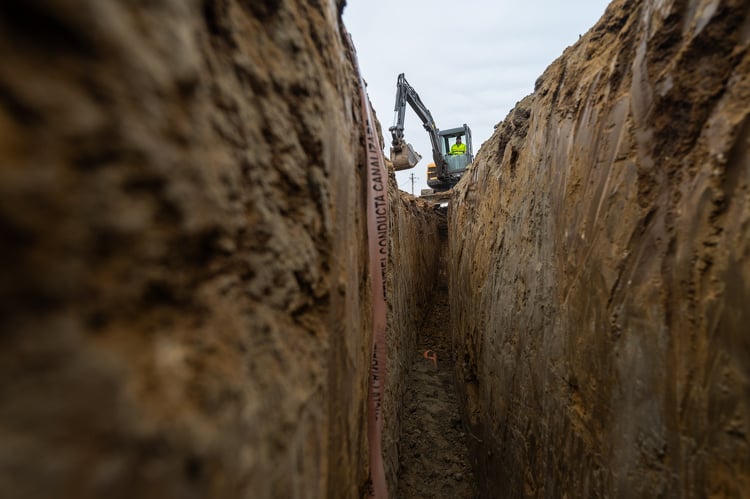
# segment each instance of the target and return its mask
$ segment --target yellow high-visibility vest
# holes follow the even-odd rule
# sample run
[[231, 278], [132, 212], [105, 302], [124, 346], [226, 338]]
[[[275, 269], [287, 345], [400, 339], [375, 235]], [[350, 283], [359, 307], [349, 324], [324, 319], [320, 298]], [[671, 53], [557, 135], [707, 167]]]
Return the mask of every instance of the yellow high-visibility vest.
[[462, 143], [460, 144], [456, 143], [451, 146], [450, 154], [452, 155], [465, 154], [466, 152], [466, 145]]

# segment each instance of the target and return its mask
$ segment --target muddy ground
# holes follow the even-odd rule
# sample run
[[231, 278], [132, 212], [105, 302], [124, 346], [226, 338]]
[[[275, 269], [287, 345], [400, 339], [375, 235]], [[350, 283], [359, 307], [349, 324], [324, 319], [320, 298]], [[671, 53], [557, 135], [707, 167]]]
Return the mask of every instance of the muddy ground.
[[405, 408], [402, 419], [401, 450], [401, 461], [398, 476], [398, 489], [396, 497], [400, 499], [447, 498], [470, 499], [478, 497], [474, 476], [470, 463], [466, 440], [470, 436], [463, 427], [460, 416], [450, 344], [449, 307], [445, 279], [440, 279], [432, 301], [432, 308], [428, 313], [420, 330], [415, 350], [412, 355], [413, 362], [407, 381]]

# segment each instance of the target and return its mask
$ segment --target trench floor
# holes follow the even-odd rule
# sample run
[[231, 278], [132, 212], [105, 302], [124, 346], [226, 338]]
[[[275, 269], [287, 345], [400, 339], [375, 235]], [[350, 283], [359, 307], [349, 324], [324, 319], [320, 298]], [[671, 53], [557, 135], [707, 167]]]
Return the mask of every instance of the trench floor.
[[[403, 499], [450, 498], [473, 499], [478, 497], [475, 479], [472, 471], [466, 440], [469, 436], [464, 432], [460, 416], [453, 364], [451, 356], [450, 319], [446, 284], [441, 284], [435, 291], [432, 308], [421, 329], [413, 355], [414, 359], [407, 382], [405, 406], [400, 445], [400, 463], [396, 498]], [[431, 360], [434, 352], [436, 361]]]

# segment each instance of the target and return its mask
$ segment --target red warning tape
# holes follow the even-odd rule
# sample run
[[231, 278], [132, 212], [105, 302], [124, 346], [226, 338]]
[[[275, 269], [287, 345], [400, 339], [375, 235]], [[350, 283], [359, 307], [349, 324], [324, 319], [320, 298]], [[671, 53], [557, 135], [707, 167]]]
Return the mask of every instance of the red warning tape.
[[[368, 438], [370, 450], [370, 476], [372, 487], [368, 494], [377, 499], [388, 499], [388, 493], [382, 456], [382, 408], [386, 370], [386, 281], [388, 238], [388, 229], [387, 176], [382, 148], [375, 134], [376, 127], [365, 89], [365, 83], [360, 74], [360, 91], [362, 115], [364, 119], [363, 125], [366, 143], [367, 207], [367, 226], [370, 262], [369, 266], [372, 289], [372, 306], [373, 336], [368, 403]], [[357, 59], [350, 37], [349, 44], [356, 70], [359, 74]]]

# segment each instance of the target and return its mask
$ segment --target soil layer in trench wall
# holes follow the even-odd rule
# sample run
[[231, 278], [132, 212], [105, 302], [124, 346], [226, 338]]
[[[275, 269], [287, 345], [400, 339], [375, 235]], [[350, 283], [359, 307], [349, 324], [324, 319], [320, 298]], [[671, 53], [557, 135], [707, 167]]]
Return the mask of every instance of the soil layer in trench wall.
[[206, 0], [202, 1], [86, 2], [2, 2], [0, 13], [0, 256], [5, 270], [0, 285], [0, 487], [3, 497], [119, 498], [282, 497], [358, 497], [367, 478], [365, 412], [371, 339], [358, 78], [351, 63], [337, 2]]
[[750, 488], [750, 343], [747, 335], [750, 307], [750, 5], [745, 1], [665, 1], [612, 2], [600, 22], [562, 55], [539, 79], [534, 93], [519, 103], [480, 151], [473, 166], [455, 191], [450, 210], [450, 285], [453, 327], [466, 415], [482, 442], [475, 445], [482, 487], [487, 497], [625, 497], [686, 496], [743, 497]]

